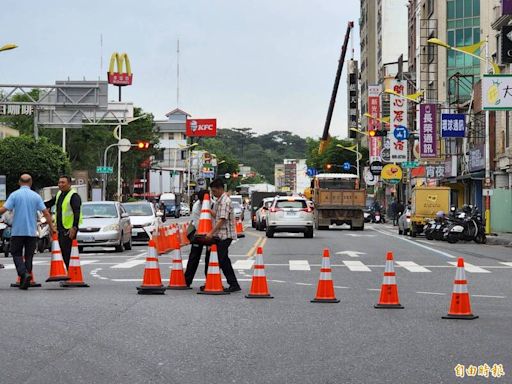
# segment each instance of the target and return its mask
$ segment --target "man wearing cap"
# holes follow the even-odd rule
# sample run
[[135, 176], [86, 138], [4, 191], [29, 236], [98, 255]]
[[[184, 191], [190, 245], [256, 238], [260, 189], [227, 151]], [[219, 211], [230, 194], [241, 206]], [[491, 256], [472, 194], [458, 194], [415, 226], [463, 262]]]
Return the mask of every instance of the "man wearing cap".
[[50, 213], [45, 206], [41, 197], [35, 192], [31, 190], [32, 182], [32, 176], [26, 173], [20, 176], [19, 181], [20, 188], [10, 195], [3, 207], [0, 207], [0, 215], [8, 211], [13, 211], [13, 217], [10, 249], [20, 281], [20, 289], [24, 290], [28, 289], [31, 280], [32, 262], [37, 243], [37, 212], [41, 211], [49, 224], [52, 232], [55, 232]]

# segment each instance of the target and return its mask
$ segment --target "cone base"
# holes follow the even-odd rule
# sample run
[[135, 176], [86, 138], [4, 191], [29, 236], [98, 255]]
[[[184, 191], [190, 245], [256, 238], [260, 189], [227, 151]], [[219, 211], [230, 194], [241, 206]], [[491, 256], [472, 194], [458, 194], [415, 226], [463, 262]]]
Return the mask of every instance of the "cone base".
[[269, 294], [265, 295], [266, 294], [260, 295], [249, 294], [245, 295], [245, 298], [252, 299], [273, 299], [274, 297]]
[[204, 290], [206, 291], [198, 291], [197, 294], [206, 295], [229, 295], [230, 293], [231, 292], [217, 291], [208, 291]]
[[[39, 283], [31, 283], [29, 286], [29, 288], [34, 288], [41, 287], [43, 286]], [[21, 287], [19, 283], [12, 283], [11, 282], [10, 287], [17, 288]]]
[[167, 286], [166, 289], [169, 290], [189, 290], [193, 288], [186, 286], [185, 286]]
[[316, 298], [312, 300], [309, 302], [314, 303], [338, 303], [341, 301], [337, 299], [318, 299]]
[[90, 287], [89, 285], [83, 282], [71, 282], [67, 281], [69, 282], [64, 282], [60, 285], [63, 287]]
[[66, 281], [70, 280], [70, 277], [66, 276], [59, 277], [57, 276], [55, 277], [50, 277], [45, 281], [48, 282], [53, 282], [62, 281]]
[[381, 309], [385, 308], [396, 309], [404, 309], [404, 307], [400, 304], [377, 304], [373, 306], [375, 307], [373, 308]]
[[161, 286], [162, 287], [146, 287], [140, 286], [142, 287], [137, 287], [138, 294], [145, 294], [149, 295], [154, 294], [165, 294], [165, 287]]
[[468, 315], [453, 315], [449, 314], [445, 316], [442, 316], [442, 319], [456, 319], [467, 320], [471, 320], [479, 318], [479, 316], [476, 316], [472, 314]]

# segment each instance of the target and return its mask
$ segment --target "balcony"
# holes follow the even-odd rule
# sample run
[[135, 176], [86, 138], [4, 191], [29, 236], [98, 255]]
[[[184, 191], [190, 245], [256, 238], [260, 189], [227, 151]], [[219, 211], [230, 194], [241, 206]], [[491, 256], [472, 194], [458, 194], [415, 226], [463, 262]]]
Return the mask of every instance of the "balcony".
[[512, 19], [512, 15], [502, 15], [502, 5], [498, 5], [493, 8], [494, 15], [493, 20], [494, 20], [491, 25], [494, 30], [499, 30], [504, 26], [508, 25], [509, 23]]

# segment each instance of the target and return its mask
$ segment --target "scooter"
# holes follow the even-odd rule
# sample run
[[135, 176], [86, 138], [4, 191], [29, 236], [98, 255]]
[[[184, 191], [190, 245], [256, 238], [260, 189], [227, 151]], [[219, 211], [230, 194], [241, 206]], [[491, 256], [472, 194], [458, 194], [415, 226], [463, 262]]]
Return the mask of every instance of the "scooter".
[[472, 240], [479, 244], [484, 244], [486, 241], [485, 229], [481, 215], [476, 207], [469, 206], [465, 206], [462, 211], [457, 213], [453, 223], [445, 229], [444, 238], [450, 243], [455, 243], [461, 240], [470, 241]]
[[5, 257], [9, 257], [10, 255], [10, 248], [11, 230], [11, 226], [6, 223], [2, 223], [6, 225], [2, 233], [1, 244], [2, 242], [2, 248]]
[[385, 220], [383, 216], [382, 216], [380, 211], [375, 211], [372, 213], [372, 217], [371, 222], [374, 223], [385, 223]]
[[37, 226], [37, 249], [40, 254], [51, 248], [51, 241], [52, 241], [50, 228], [45, 217], [41, 216], [38, 221]]

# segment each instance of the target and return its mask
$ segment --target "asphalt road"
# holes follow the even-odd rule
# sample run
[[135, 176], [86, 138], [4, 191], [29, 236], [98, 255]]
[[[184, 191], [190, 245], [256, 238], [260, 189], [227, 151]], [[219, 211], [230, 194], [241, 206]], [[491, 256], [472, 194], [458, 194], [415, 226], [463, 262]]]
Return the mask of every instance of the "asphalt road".
[[[346, 230], [316, 231], [314, 239], [304, 239], [301, 235], [279, 234], [271, 240], [251, 229], [231, 247], [230, 253], [244, 292], [223, 296], [203, 296], [195, 293], [204, 280], [202, 264], [192, 291], [168, 291], [163, 296], [140, 296], [135, 292], [143, 273], [146, 246], [139, 246], [123, 254], [89, 248], [81, 256], [85, 279], [92, 287], [79, 289], [60, 288], [57, 283], [44, 283], [50, 266], [48, 254], [36, 255], [35, 277], [44, 287], [22, 291], [8, 286], [16, 277], [11, 260], [5, 259], [6, 269], [0, 270], [0, 318], [1, 324], [0, 383], [338, 383], [458, 383], [454, 370], [456, 365], [503, 364], [506, 376], [498, 379], [471, 378], [477, 382], [512, 382], [512, 314], [512, 253], [509, 248], [471, 244], [450, 244], [400, 237], [390, 225], [374, 225], [359, 233]], [[442, 320], [449, 306], [456, 261], [460, 255], [465, 259], [473, 312], [481, 318], [471, 321]], [[378, 299], [387, 251], [393, 251], [402, 310], [379, 310], [372, 308]], [[255, 245], [262, 245], [272, 300], [248, 300], [243, 297], [250, 285]], [[313, 304], [323, 250], [330, 248], [334, 283], [339, 304]], [[159, 257], [162, 276], [168, 280], [170, 260], [166, 255]], [[188, 248], [183, 248], [183, 257], [187, 260]]]

